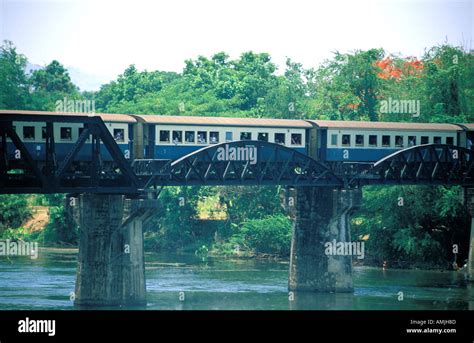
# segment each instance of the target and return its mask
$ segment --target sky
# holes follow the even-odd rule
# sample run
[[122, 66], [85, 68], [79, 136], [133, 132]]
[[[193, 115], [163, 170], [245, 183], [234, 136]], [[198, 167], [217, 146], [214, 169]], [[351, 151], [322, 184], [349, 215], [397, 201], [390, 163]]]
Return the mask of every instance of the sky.
[[390, 53], [399, 53], [405, 56], [421, 56], [425, 49], [446, 42], [473, 50], [474, 14], [474, 0], [451, 1], [447, 0], [346, 0], [219, 0], [158, 0], [152, 1], [88, 0], [0, 0], [0, 40], [12, 40], [19, 52], [27, 56], [30, 63], [45, 65], [56, 59], [69, 68], [73, 68], [106, 82], [117, 77], [129, 65], [134, 63], [139, 70], [161, 70], [182, 72], [185, 60], [202, 55], [209, 57], [223, 50], [235, 59], [245, 51], [268, 52], [282, 73], [287, 57], [308, 67], [316, 67], [335, 51], [348, 52], [358, 49], [383, 48]]

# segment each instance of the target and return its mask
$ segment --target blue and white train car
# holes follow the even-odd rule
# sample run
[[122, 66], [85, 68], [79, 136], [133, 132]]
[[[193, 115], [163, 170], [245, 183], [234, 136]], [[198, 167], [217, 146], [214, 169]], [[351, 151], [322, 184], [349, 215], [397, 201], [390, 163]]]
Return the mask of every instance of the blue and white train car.
[[[35, 160], [45, 160], [46, 146], [46, 128], [45, 123], [30, 121], [13, 121], [12, 124], [15, 131], [24, 144], [28, 151]], [[131, 158], [133, 137], [133, 125], [137, 122], [134, 118], [128, 115], [108, 114], [95, 114], [100, 116], [126, 158]], [[53, 131], [55, 142], [55, 153], [58, 161], [64, 159], [77, 140], [83, 128], [83, 124], [77, 123], [58, 122], [53, 124]], [[76, 156], [75, 161], [86, 161], [90, 160], [91, 148], [91, 142], [90, 137], [85, 143]], [[71, 113], [25, 111], [17, 111], [31, 116], [38, 115], [56, 115], [58, 116], [71, 115]], [[101, 154], [104, 162], [111, 161], [112, 159], [105, 146], [101, 144]], [[14, 156], [16, 149], [10, 139], [7, 139], [7, 146], [8, 154]], [[86, 114], [74, 114], [80, 116], [89, 116]], [[8, 111], [11, 113], [16, 111]]]
[[133, 115], [143, 126], [143, 130], [138, 130], [136, 137], [143, 135], [144, 148], [144, 157], [149, 158], [174, 160], [206, 146], [226, 142], [250, 140], [270, 142], [284, 145], [303, 153], [307, 153], [307, 130], [311, 129], [312, 125], [302, 120], [268, 119], [246, 118], [218, 117], [176, 116], [153, 115]]
[[383, 122], [341, 121], [310, 120], [317, 127], [316, 142], [311, 142], [317, 146], [317, 158], [322, 161], [331, 162], [375, 162], [397, 151], [411, 146], [425, 144], [441, 144], [458, 145], [462, 128], [457, 125], [451, 124], [421, 123]]
[[[201, 148], [215, 144], [227, 142], [252, 140], [280, 144], [310, 156], [324, 163], [353, 162], [375, 162], [397, 151], [411, 146], [423, 144], [446, 144], [472, 148], [474, 140], [474, 124], [454, 124], [342, 121], [215, 117], [145, 115], [96, 114], [101, 117], [125, 157], [130, 159], [143, 158], [175, 160]], [[13, 121], [14, 129], [34, 159], [45, 160], [46, 140], [46, 124], [40, 121]], [[53, 126], [56, 158], [59, 162], [69, 153], [83, 129], [83, 123], [54, 122]], [[75, 157], [75, 163], [89, 161], [92, 147], [90, 137]], [[23, 111], [0, 111], [0, 115], [4, 112], [32, 115], [72, 116], [70, 113]], [[102, 161], [107, 162], [112, 160], [104, 145], [100, 145]], [[8, 153], [12, 159], [16, 149], [9, 138], [7, 144]], [[73, 114], [79, 116], [89, 116], [86, 114]]]

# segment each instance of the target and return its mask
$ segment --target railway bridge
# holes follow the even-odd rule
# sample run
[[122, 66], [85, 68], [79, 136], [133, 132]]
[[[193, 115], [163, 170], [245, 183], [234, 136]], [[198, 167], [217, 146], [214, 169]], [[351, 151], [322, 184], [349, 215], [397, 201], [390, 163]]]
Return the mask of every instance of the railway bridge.
[[[350, 242], [350, 225], [352, 213], [361, 206], [361, 188], [366, 185], [420, 184], [431, 185], [457, 185], [465, 188], [465, 203], [474, 217], [474, 152], [458, 146], [437, 144], [418, 145], [398, 151], [374, 163], [343, 163], [330, 167], [296, 150], [277, 144], [260, 141], [237, 141], [211, 145], [183, 156], [175, 160], [127, 158], [119, 148], [100, 116], [55, 115], [47, 114], [34, 116], [16, 111], [0, 114], [0, 194], [29, 194], [66, 193], [74, 215], [80, 227], [80, 236], [75, 303], [82, 306], [141, 304], [146, 303], [146, 292], [142, 225], [160, 203], [159, 194], [164, 186], [210, 185], [284, 185], [295, 198], [295, 217], [289, 273], [289, 291], [352, 292], [352, 257], [347, 255], [326, 255], [324, 245], [327, 241]], [[57, 160], [53, 125], [62, 122], [82, 124], [84, 128], [63, 159]], [[26, 142], [16, 134], [13, 122], [42, 122], [44, 142], [36, 148], [45, 158], [37, 159], [26, 146]], [[474, 280], [474, 221], [472, 221], [468, 270], [470, 278]], [[76, 171], [74, 162], [79, 154], [84, 155], [84, 149], [89, 150], [85, 168]], [[102, 163], [104, 154], [112, 158], [112, 166]]]

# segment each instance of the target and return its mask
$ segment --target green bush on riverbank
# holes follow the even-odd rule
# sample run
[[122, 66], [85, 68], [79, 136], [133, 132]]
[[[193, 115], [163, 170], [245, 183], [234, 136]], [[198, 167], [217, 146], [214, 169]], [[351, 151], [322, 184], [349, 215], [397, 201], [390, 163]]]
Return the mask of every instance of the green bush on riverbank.
[[290, 253], [290, 248], [292, 233], [292, 222], [288, 217], [282, 214], [277, 214], [261, 219], [253, 219], [245, 221], [239, 225], [234, 225], [236, 232], [226, 239], [213, 245], [213, 251], [218, 254], [227, 255], [246, 255], [265, 254], [283, 257], [288, 257]]
[[[0, 238], [7, 239], [30, 241], [36, 241], [46, 246], [61, 245], [73, 245], [77, 244], [78, 234], [78, 227], [74, 224], [70, 214], [65, 207], [65, 194], [49, 194], [47, 195], [0, 195]], [[48, 208], [48, 222], [42, 230], [30, 230], [20, 226], [33, 215], [32, 206], [43, 206]]]

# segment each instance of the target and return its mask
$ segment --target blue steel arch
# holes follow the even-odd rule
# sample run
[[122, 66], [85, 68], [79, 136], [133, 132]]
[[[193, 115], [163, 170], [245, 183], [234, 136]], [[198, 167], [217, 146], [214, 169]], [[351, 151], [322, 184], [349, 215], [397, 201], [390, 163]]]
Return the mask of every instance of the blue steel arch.
[[394, 153], [384, 158], [377, 162], [371, 167], [353, 178], [351, 183], [368, 184], [428, 184], [451, 185], [460, 185], [465, 187], [474, 185], [474, 151], [462, 147], [449, 145], [437, 144], [427, 144], [407, 148]]
[[282, 145], [260, 141], [233, 141], [235, 142], [222, 143], [205, 147], [171, 162], [160, 164], [156, 162], [157, 170], [150, 162], [148, 171], [143, 170], [138, 174], [154, 176], [146, 181], [145, 188], [150, 186], [181, 185], [277, 185], [300, 186], [304, 185], [319, 186], [329, 186], [342, 187], [344, 182], [328, 168], [321, 163], [300, 152]]

